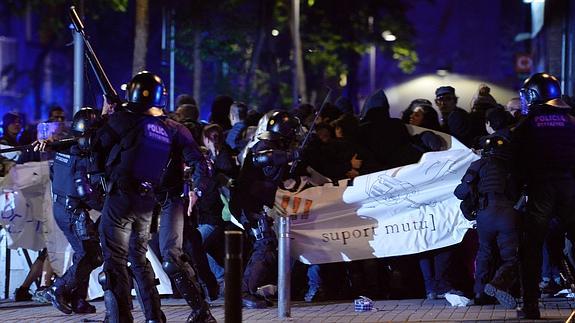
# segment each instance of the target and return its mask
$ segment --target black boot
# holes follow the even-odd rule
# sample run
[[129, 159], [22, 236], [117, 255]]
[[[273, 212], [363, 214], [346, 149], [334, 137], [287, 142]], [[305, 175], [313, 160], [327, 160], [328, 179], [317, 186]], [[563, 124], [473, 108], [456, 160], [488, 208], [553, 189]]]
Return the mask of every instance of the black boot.
[[184, 265], [183, 268], [178, 267], [175, 263], [167, 261], [163, 262], [163, 269], [173, 281], [182, 296], [193, 310], [199, 312], [210, 307], [204, 297], [202, 289], [196, 278], [194, 271], [191, 267]]
[[269, 306], [267, 301], [264, 298], [245, 292], [242, 295], [242, 303], [244, 307], [251, 309], [259, 309], [266, 308]]
[[58, 287], [54, 286], [47, 289], [46, 294], [52, 305], [60, 311], [66, 314], [72, 314], [72, 307], [68, 304], [66, 291], [64, 287]]
[[517, 314], [517, 318], [520, 319], [540, 319], [541, 317], [539, 309], [538, 302], [528, 302], [524, 304], [522, 308], [518, 309]]
[[162, 310], [161, 312], [161, 319], [154, 319], [146, 320], [146, 323], [166, 323], [167, 321], [167, 319], [164, 312]]
[[204, 308], [206, 309], [198, 310], [193, 310], [191, 314], [189, 316], [186, 322], [189, 323], [217, 323], [216, 319], [213, 316], [208, 308]]
[[497, 300], [495, 298], [488, 295], [484, 293], [476, 293], [474, 299], [474, 305], [493, 305], [497, 304]]
[[72, 300], [71, 305], [73, 312], [79, 314], [89, 314], [96, 313], [96, 307], [90, 304], [90, 303], [83, 299], [78, 299], [76, 300]]

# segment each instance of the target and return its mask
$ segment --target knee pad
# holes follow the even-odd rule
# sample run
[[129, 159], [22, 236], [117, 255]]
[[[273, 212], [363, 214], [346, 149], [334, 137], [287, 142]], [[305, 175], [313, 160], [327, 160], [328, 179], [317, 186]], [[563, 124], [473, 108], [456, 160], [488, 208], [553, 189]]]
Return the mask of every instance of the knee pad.
[[109, 290], [112, 283], [111, 284], [111, 279], [109, 274], [105, 271], [103, 271], [98, 274], [98, 281], [102, 287], [104, 291], [107, 290]]
[[182, 271], [182, 268], [175, 262], [171, 260], [167, 260], [162, 263], [162, 267], [166, 273], [170, 276], [174, 275]]

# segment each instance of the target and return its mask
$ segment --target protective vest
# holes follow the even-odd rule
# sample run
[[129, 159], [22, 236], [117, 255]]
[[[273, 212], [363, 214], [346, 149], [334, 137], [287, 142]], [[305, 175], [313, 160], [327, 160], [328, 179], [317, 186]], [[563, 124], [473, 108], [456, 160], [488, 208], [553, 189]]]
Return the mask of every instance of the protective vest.
[[568, 114], [569, 110], [543, 106], [541, 107], [535, 107], [530, 112], [526, 120], [518, 127], [514, 133], [515, 138], [512, 140], [518, 144], [518, 153], [517, 160], [522, 162], [518, 165], [521, 169], [523, 174], [527, 179], [540, 178], [549, 178], [557, 176], [561, 173], [568, 177], [572, 177], [575, 161], [575, 120], [572, 116]]
[[[491, 157], [483, 158], [487, 160], [485, 161], [479, 172], [478, 190], [480, 194], [493, 193], [505, 194], [509, 193], [511, 195], [514, 193], [509, 191], [512, 189], [511, 176], [511, 172], [509, 162], [498, 158]], [[508, 198], [514, 198], [517, 196], [508, 196]]]
[[520, 190], [516, 181], [512, 175], [509, 161], [494, 157], [482, 157], [481, 159], [472, 163], [463, 177], [460, 184], [455, 188], [454, 195], [461, 200], [460, 208], [467, 219], [472, 220], [476, 217], [477, 211], [484, 208], [490, 203], [496, 202], [492, 200], [489, 201], [488, 196], [495, 197], [500, 202], [510, 202], [515, 203], [520, 195]]
[[75, 194], [75, 189], [74, 178], [77, 160], [76, 156], [59, 152], [55, 154], [54, 162], [52, 168], [52, 192], [60, 196], [65, 197]]
[[145, 115], [141, 115], [134, 119], [134, 123], [119, 135], [120, 140], [112, 149], [106, 163], [106, 168], [110, 170], [110, 179], [112, 183], [121, 180], [136, 184], [146, 182], [155, 186], [159, 185], [167, 167], [170, 156], [171, 145], [172, 139], [168, 128], [160, 118]]

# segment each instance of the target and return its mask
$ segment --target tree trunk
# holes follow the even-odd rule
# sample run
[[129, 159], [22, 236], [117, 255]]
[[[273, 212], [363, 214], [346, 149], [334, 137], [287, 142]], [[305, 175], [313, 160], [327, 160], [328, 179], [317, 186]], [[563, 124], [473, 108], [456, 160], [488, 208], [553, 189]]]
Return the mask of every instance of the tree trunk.
[[360, 63], [361, 56], [354, 51], [350, 51], [350, 52], [347, 56], [348, 60], [347, 64], [348, 68], [347, 85], [345, 91], [347, 97], [351, 100], [353, 105], [356, 110], [355, 113], [358, 114], [362, 108], [358, 106], [359, 102], [358, 97], [358, 90], [359, 86], [357, 81], [358, 77], [359, 61]]
[[[202, 68], [202, 63], [200, 54], [201, 42], [201, 34], [199, 28], [195, 28], [194, 33], [193, 61], [193, 96], [196, 100], [198, 104], [198, 109], [200, 109], [201, 103], [201, 90]], [[201, 116], [201, 111], [199, 111], [199, 112]]]
[[269, 30], [269, 23], [272, 16], [269, 12], [268, 8], [269, 4], [273, 5], [273, 1], [261, 0], [259, 2], [258, 29], [254, 50], [252, 52], [252, 56], [249, 65], [248, 71], [244, 80], [245, 88], [244, 96], [246, 101], [250, 102], [255, 89], [255, 82], [251, 82], [255, 77], [256, 70], [259, 64], [260, 58], [266, 38], [266, 34]]
[[133, 59], [132, 76], [137, 73], [146, 69], [147, 46], [149, 31], [148, 33], [149, 25], [149, 0], [135, 0], [136, 7], [135, 10], [136, 11], [135, 22], [135, 29], [134, 48]]
[[299, 27], [300, 23], [300, 0], [291, 0], [290, 4], [289, 22], [292, 36], [293, 52], [293, 63], [294, 67], [293, 70], [293, 104], [297, 105], [299, 99], [303, 102], [307, 102], [306, 97], [306, 84], [303, 64], [302, 47]]

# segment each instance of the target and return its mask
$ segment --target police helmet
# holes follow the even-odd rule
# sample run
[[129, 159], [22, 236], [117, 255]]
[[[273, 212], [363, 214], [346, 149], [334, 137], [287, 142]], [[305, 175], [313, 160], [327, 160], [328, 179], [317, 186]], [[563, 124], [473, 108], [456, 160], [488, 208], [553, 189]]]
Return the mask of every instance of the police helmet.
[[547, 73], [537, 73], [526, 79], [519, 93], [523, 105], [529, 107], [538, 104], [545, 104], [552, 100], [561, 99], [561, 88], [558, 79], [554, 76]]
[[275, 140], [281, 139], [288, 140], [294, 140], [299, 132], [300, 126], [300, 120], [296, 117], [295, 117], [284, 111], [277, 111], [272, 114], [267, 122], [266, 131], [262, 133], [259, 137], [260, 139]]
[[78, 136], [81, 136], [97, 128], [99, 124], [100, 120], [100, 116], [97, 110], [90, 107], [83, 107], [73, 115], [72, 129], [73, 133]]
[[491, 156], [496, 157], [507, 159], [511, 157], [511, 150], [510, 143], [509, 139], [504, 136], [492, 135], [485, 139], [483, 143], [483, 149], [481, 154], [483, 157], [487, 157]]
[[164, 107], [166, 104], [166, 91], [163, 82], [160, 77], [147, 71], [143, 71], [136, 74], [127, 85], [126, 90], [126, 98], [128, 102], [127, 107], [134, 112], [143, 112], [153, 107]]

